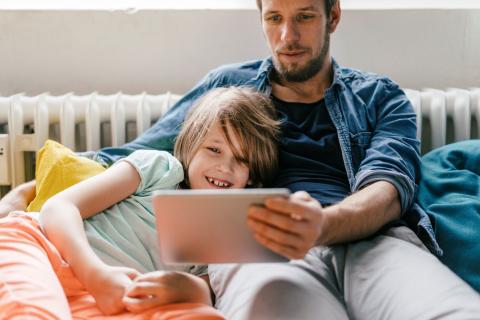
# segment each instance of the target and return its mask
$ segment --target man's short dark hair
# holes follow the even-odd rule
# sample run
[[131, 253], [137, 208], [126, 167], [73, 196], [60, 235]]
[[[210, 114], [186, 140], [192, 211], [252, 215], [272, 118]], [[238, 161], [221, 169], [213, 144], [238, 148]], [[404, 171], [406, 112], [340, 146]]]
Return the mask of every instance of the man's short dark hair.
[[[325, 6], [325, 11], [327, 15], [327, 17], [330, 17], [331, 12], [332, 8], [335, 4], [338, 1], [336, 0], [324, 0]], [[262, 0], [256, 0], [257, 6], [261, 12], [262, 9]]]

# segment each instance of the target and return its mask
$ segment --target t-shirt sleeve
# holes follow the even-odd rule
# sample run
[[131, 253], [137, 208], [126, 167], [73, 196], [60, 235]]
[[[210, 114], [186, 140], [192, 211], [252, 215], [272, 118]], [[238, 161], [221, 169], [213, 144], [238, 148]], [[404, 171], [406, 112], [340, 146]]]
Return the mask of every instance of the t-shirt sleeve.
[[183, 180], [184, 175], [182, 166], [178, 160], [169, 153], [165, 151], [149, 150], [137, 150], [125, 158], [124, 158], [119, 161], [125, 161], [131, 164], [137, 171], [140, 176], [141, 181], [135, 193], [133, 194], [140, 196], [150, 194], [155, 190], [164, 189], [174, 189]]

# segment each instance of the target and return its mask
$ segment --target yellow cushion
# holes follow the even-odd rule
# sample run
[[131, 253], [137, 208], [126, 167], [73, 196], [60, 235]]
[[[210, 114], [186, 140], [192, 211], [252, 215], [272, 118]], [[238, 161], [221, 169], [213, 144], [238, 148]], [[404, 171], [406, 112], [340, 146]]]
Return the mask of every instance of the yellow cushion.
[[66, 147], [52, 140], [47, 140], [42, 148], [38, 151], [36, 161], [36, 196], [32, 202], [28, 206], [27, 211], [39, 211], [46, 200], [61, 191], [85, 179], [100, 173], [106, 169], [98, 163], [85, 157], [80, 157]]

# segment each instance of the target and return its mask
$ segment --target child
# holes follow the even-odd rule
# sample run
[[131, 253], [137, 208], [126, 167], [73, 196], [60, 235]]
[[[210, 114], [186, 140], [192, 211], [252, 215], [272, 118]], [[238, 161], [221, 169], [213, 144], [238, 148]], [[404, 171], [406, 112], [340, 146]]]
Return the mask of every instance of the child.
[[[206, 266], [189, 266], [182, 272], [157, 272], [140, 275], [138, 271], [147, 272], [159, 269], [161, 265], [157, 257], [157, 238], [155, 234], [155, 218], [152, 212], [151, 195], [154, 190], [177, 188], [180, 183], [183, 188], [219, 189], [253, 187], [259, 187], [271, 181], [277, 164], [277, 148], [278, 123], [274, 118], [275, 111], [270, 101], [263, 95], [247, 88], [220, 88], [209, 92], [199, 100], [184, 124], [175, 145], [176, 159], [166, 152], [147, 150], [136, 151], [104, 172], [63, 191], [46, 202], [41, 211], [40, 220], [46, 237], [41, 233], [35, 221], [26, 217], [10, 216], [0, 221], [10, 220], [8, 228], [12, 229], [12, 225], [21, 224], [26, 240], [22, 242], [40, 249], [35, 252], [39, 259], [31, 259], [24, 263], [27, 274], [34, 267], [42, 267], [43, 275], [31, 275], [39, 286], [28, 289], [37, 291], [40, 286], [45, 292], [28, 301], [17, 301], [16, 305], [31, 309], [40, 314], [48, 314], [47, 318], [70, 318], [69, 301], [73, 314], [79, 309], [88, 309], [85, 304], [75, 309], [71, 301], [95, 298], [97, 308], [105, 314], [117, 314], [125, 311], [142, 312], [149, 307], [179, 302], [211, 304]], [[7, 264], [0, 264], [0, 279], [11, 276]], [[152, 295], [148, 289], [153, 285], [163, 288]], [[3, 226], [0, 230], [0, 251], [8, 239], [2, 242]], [[8, 258], [11, 262], [19, 252], [18, 248]], [[4, 309], [0, 289], [0, 315]], [[16, 293], [11, 281], [9, 291]], [[88, 312], [84, 310], [81, 316], [87, 317]], [[135, 285], [127, 292], [136, 277]], [[132, 318], [132, 314], [127, 314], [126, 318]]]

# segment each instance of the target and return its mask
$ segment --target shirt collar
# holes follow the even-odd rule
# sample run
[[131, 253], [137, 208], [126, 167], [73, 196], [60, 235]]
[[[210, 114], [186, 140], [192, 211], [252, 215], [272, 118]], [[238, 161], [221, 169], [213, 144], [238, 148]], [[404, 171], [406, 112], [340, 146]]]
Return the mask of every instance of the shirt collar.
[[263, 60], [259, 68], [257, 75], [255, 79], [265, 79], [268, 81], [269, 81], [268, 77], [272, 69], [274, 68], [272, 59], [271, 55]]
[[345, 88], [345, 85], [343, 80], [343, 76], [342, 69], [334, 58], [332, 58], [333, 78], [331, 88], [337, 86], [342, 90], [346, 89]]

